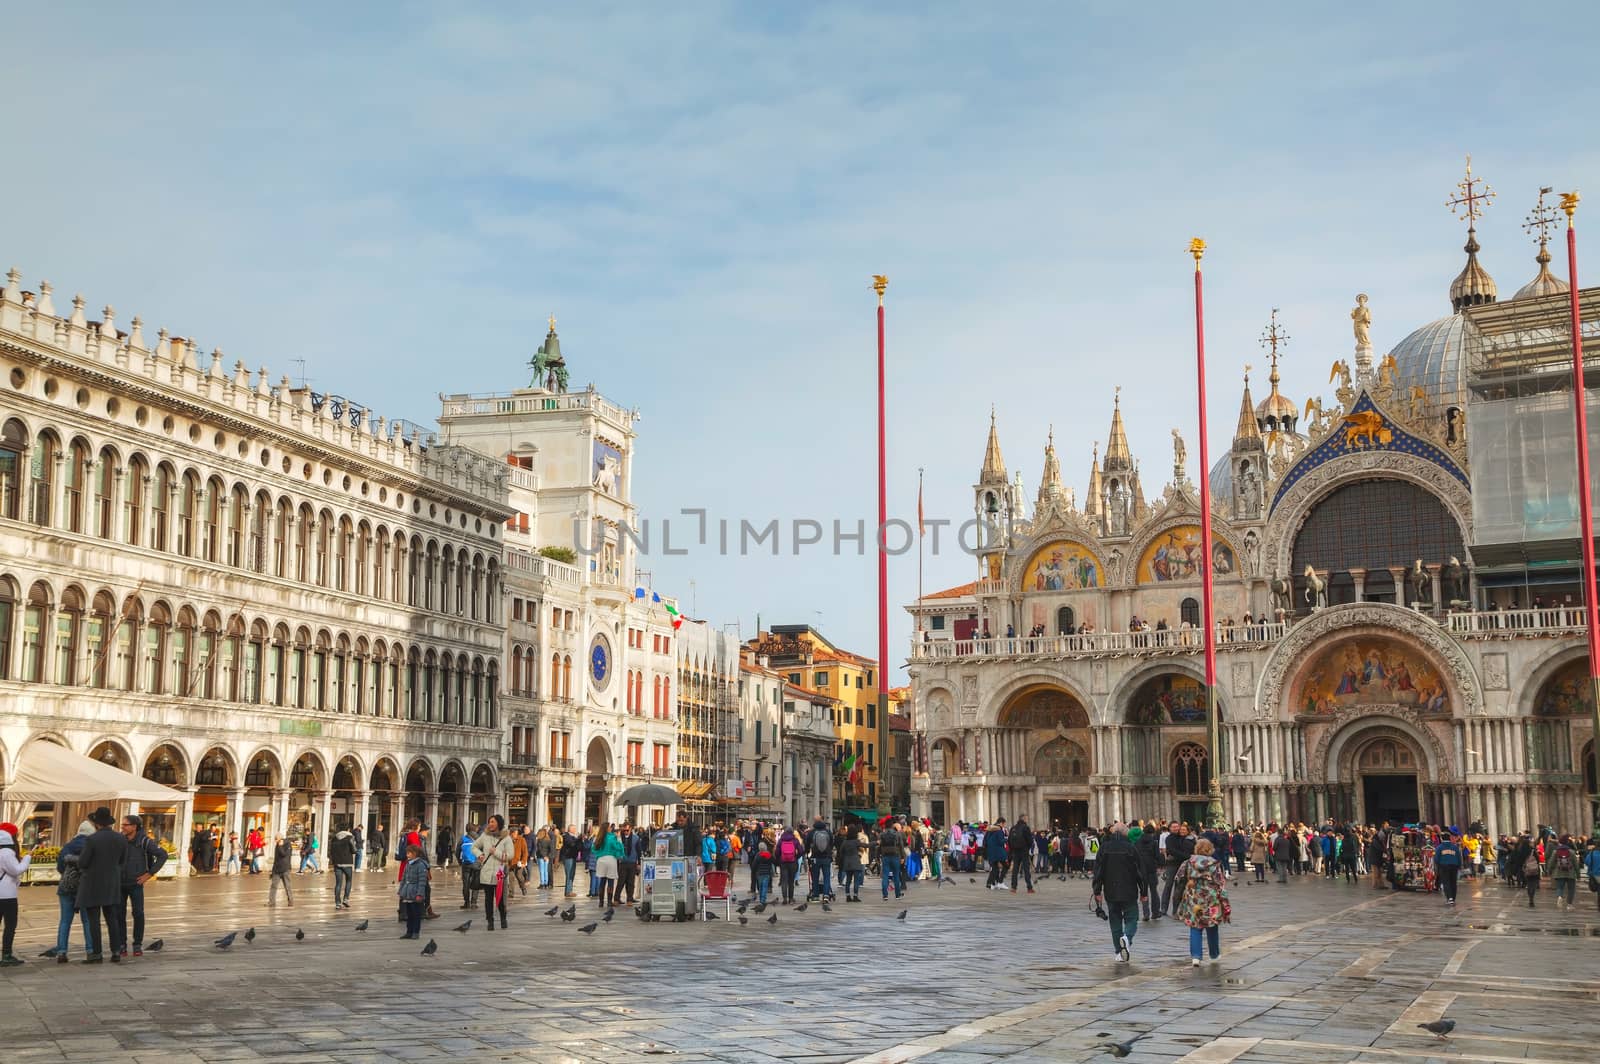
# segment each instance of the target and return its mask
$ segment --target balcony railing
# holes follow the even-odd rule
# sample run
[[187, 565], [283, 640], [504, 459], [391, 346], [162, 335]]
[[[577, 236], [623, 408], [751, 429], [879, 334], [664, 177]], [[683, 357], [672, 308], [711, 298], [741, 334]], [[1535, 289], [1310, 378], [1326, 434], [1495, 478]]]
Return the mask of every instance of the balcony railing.
[[641, 763], [629, 763], [626, 770], [628, 775], [633, 776], [646, 776], [646, 766]]
[[510, 766], [526, 768], [539, 768], [540, 760], [537, 754], [514, 752], [503, 757], [503, 763]]
[[1574, 606], [1561, 606], [1532, 609], [1455, 612], [1447, 615], [1442, 623], [1451, 633], [1464, 638], [1508, 638], [1570, 635], [1585, 630], [1584, 609]]
[[569, 758], [552, 758], [550, 761], [550, 767], [557, 770], [570, 770], [575, 767], [575, 763], [573, 759]]
[[[911, 659], [915, 662], [974, 658], [1083, 657], [1197, 652], [1203, 649], [1203, 634], [1197, 629], [1172, 629], [1135, 632], [1108, 632], [1036, 637], [996, 637], [981, 639], [913, 641]], [[1283, 623], [1270, 622], [1250, 625], [1217, 626], [1218, 649], [1234, 648], [1272, 643], [1282, 638], [1287, 628]]]
[[555, 413], [570, 411], [592, 411], [625, 425], [629, 423], [630, 415], [628, 411], [604, 399], [597, 392], [559, 393], [528, 390], [520, 393], [502, 393], [469, 395], [457, 394], [446, 397], [443, 403], [443, 416], [447, 418], [480, 415], [524, 415], [550, 412]]

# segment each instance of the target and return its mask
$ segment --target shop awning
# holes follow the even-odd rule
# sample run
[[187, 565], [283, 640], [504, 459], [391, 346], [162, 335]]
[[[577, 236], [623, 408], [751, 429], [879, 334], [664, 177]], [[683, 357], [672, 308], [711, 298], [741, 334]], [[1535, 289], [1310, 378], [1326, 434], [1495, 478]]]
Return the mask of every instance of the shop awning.
[[155, 806], [173, 806], [189, 799], [187, 794], [99, 761], [72, 752], [51, 742], [37, 740], [21, 752], [13, 782], [4, 789], [6, 803], [44, 802], [107, 803], [118, 801], [132, 801]]

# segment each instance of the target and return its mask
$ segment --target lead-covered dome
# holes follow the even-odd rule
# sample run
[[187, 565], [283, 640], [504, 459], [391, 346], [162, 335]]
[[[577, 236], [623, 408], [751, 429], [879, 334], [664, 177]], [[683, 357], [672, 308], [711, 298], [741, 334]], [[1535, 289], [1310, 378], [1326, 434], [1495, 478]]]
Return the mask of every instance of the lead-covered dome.
[[1464, 405], [1465, 383], [1465, 322], [1461, 314], [1453, 314], [1424, 325], [1405, 337], [1390, 352], [1396, 367], [1396, 393], [1409, 396], [1412, 387], [1420, 387], [1431, 402], [1441, 406]]

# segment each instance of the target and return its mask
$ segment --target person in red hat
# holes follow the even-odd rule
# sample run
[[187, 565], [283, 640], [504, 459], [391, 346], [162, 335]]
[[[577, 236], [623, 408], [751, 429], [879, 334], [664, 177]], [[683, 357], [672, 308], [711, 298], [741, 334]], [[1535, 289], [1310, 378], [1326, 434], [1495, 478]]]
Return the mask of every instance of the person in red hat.
[[21, 878], [31, 864], [31, 855], [21, 855], [19, 846], [20, 831], [14, 823], [0, 823], [0, 927], [4, 927], [0, 939], [0, 966], [8, 967], [19, 965], [23, 962], [14, 955], [13, 948], [19, 913], [18, 896]]

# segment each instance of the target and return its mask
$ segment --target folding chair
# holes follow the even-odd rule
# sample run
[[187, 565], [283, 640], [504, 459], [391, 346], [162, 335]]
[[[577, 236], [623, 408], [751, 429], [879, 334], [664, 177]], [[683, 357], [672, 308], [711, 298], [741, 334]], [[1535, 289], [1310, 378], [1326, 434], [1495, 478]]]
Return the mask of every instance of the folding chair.
[[700, 914], [702, 921], [706, 919], [706, 902], [719, 900], [724, 902], [724, 919], [731, 919], [731, 902], [733, 898], [731, 891], [731, 872], [714, 870], [703, 873], [702, 882]]

